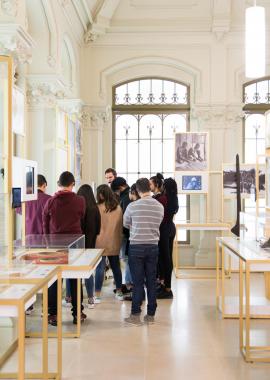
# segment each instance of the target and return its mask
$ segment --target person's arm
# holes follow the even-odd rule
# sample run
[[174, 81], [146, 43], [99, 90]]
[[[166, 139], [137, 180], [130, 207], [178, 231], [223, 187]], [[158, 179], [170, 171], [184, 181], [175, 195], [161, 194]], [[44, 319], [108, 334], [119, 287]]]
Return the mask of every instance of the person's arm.
[[96, 223], [96, 235], [99, 235], [100, 234], [101, 226], [101, 217], [100, 212], [97, 206], [96, 211], [96, 215], [95, 219]]
[[43, 233], [46, 234], [50, 234], [50, 212], [49, 214], [50, 198], [46, 203], [44, 208], [43, 211], [42, 217], [43, 227]]
[[123, 224], [125, 228], [130, 229], [131, 225], [132, 225], [132, 221], [130, 211], [130, 204], [126, 209], [126, 210], [124, 214], [123, 220]]

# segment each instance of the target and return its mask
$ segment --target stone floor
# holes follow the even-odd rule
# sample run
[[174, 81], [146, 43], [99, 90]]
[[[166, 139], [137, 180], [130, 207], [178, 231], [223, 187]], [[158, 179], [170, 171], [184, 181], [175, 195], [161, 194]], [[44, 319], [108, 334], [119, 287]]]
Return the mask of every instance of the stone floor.
[[[114, 299], [111, 283], [104, 287], [104, 295], [101, 303], [92, 310], [87, 310], [88, 319], [82, 327], [82, 335], [80, 339], [64, 339], [63, 348], [63, 379], [82, 380], [96, 379], [101, 380], [196, 380], [209, 380], [213, 379], [226, 380], [270, 380], [270, 364], [249, 364], [245, 363], [239, 351], [238, 342], [238, 320], [222, 320], [215, 308], [215, 280], [174, 280], [174, 301], [164, 300], [159, 302], [155, 325], [135, 327], [126, 325], [123, 320], [130, 310], [130, 302], [121, 302]], [[270, 341], [270, 335], [269, 320], [251, 322], [253, 327], [252, 338], [257, 343], [265, 343], [266, 337]], [[27, 367], [32, 370], [38, 368], [38, 360], [40, 356], [40, 345], [38, 340], [27, 340], [28, 361]], [[55, 364], [55, 344], [51, 339], [50, 346], [50, 368]], [[261, 290], [263, 278], [258, 276], [254, 281], [255, 293]], [[4, 367], [9, 370], [14, 364], [15, 354]], [[234, 283], [237, 289], [237, 280], [233, 279], [230, 285]], [[69, 310], [65, 309], [65, 314], [70, 314]]]

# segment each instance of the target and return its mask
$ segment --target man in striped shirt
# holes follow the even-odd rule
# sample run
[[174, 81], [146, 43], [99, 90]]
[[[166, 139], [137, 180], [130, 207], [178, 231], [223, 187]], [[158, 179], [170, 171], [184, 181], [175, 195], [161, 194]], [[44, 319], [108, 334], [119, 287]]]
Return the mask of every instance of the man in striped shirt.
[[144, 284], [146, 281], [148, 303], [147, 308], [147, 313], [144, 318], [145, 323], [153, 323], [157, 305], [156, 300], [156, 275], [158, 256], [159, 229], [164, 213], [164, 208], [159, 202], [151, 197], [149, 180], [146, 178], [141, 178], [136, 183], [136, 188], [141, 198], [138, 200], [129, 204], [124, 215], [124, 226], [130, 230], [129, 264], [133, 281], [132, 306], [130, 316], [124, 321], [137, 325], [141, 325], [140, 313], [141, 315], [141, 306], [144, 295]]

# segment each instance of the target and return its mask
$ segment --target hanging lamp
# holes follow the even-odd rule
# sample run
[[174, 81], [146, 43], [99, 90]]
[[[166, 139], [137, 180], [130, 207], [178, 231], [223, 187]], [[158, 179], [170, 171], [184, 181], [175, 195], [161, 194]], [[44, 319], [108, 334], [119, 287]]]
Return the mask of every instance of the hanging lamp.
[[256, 78], [265, 76], [265, 8], [261, 6], [257, 6], [256, 1], [254, 1], [254, 6], [246, 8], [245, 27], [245, 70], [247, 78]]

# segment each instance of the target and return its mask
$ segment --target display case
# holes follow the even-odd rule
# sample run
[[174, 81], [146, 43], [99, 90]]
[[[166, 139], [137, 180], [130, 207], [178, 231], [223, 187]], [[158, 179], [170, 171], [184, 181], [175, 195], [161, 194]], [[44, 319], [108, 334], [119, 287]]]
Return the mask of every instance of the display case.
[[74, 263], [85, 251], [85, 235], [74, 235], [58, 234], [56, 235], [30, 235], [26, 236], [25, 241], [17, 240], [14, 245], [14, 258], [17, 263], [45, 265], [66, 265]]
[[267, 213], [261, 214], [257, 217], [255, 213], [250, 213], [240, 212], [240, 241], [255, 241], [260, 242], [261, 246], [265, 242], [269, 240], [270, 236], [270, 215]]

